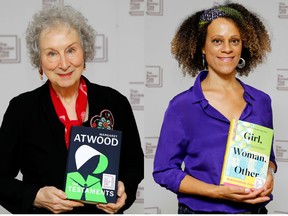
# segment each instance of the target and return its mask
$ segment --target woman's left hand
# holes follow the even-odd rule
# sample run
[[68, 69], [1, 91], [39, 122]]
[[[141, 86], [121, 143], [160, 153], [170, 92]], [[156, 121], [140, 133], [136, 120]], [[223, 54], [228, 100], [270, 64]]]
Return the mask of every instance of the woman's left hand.
[[98, 206], [96, 207], [110, 214], [113, 214], [118, 212], [125, 204], [125, 202], [127, 198], [127, 193], [126, 195], [125, 190], [124, 183], [120, 181], [118, 181], [118, 186], [117, 197], [118, 195], [117, 201], [116, 203], [100, 204], [95, 205]]

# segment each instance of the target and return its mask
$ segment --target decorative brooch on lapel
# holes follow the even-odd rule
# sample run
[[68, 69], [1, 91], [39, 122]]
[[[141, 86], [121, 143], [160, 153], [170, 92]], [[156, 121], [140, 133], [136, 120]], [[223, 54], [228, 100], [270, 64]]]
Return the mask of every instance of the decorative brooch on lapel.
[[101, 111], [100, 115], [96, 115], [91, 118], [90, 122], [90, 126], [93, 128], [109, 129], [112, 130], [114, 125], [114, 119], [112, 113], [108, 110], [106, 109]]

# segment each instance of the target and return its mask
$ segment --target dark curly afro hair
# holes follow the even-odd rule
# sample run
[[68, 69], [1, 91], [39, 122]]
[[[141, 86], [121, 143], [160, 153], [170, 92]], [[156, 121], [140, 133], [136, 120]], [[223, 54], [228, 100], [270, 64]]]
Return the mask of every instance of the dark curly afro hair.
[[[237, 68], [237, 72], [240, 76], [244, 75], [247, 76], [257, 65], [265, 60], [266, 53], [271, 51], [271, 42], [266, 28], [258, 15], [249, 11], [243, 6], [237, 3], [232, 3], [228, 1], [222, 5], [216, 6], [214, 8], [224, 7], [227, 8], [231, 8], [239, 12], [242, 16], [237, 16], [232, 13], [226, 14], [220, 17], [231, 19], [239, 28], [243, 44], [241, 56], [246, 62], [245, 68]], [[202, 70], [205, 68], [202, 61], [202, 49], [205, 43], [208, 25], [212, 22], [199, 25], [200, 17], [205, 11], [204, 9], [193, 14], [183, 21], [176, 33], [171, 43], [171, 52], [173, 56], [178, 62], [181, 69], [182, 69], [183, 75], [189, 74], [194, 77]]]

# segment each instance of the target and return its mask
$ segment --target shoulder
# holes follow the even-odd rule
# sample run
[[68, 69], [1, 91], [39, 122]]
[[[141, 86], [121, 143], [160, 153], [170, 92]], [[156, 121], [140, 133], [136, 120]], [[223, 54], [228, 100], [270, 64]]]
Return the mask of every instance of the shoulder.
[[101, 101], [102, 103], [109, 104], [121, 104], [126, 103], [124, 104], [129, 104], [127, 97], [121, 93], [117, 90], [111, 87], [97, 84], [95, 83], [90, 82], [87, 78], [84, 77], [87, 86], [88, 92], [88, 99], [91, 101]]
[[194, 90], [194, 88], [193, 86], [188, 89], [177, 94], [170, 100], [170, 105], [177, 106], [181, 106], [187, 104], [191, 104], [196, 101], [200, 100], [200, 98], [196, 97]]
[[115, 100], [119, 99], [119, 100], [123, 99], [122, 100], [126, 98], [126, 96], [125, 96], [117, 90], [111, 87], [89, 82], [88, 84], [87, 82], [88, 94], [89, 95], [94, 95], [98, 97], [104, 97], [109, 100], [109, 98]]
[[171, 99], [170, 104], [180, 104], [178, 105], [187, 104], [195, 104], [203, 100], [205, 100], [201, 86], [201, 80], [205, 79], [205, 76], [206, 78], [208, 72], [206, 71], [201, 71], [194, 81], [194, 85], [190, 87], [190, 88], [179, 93]]
[[38, 103], [36, 102], [40, 100], [39, 99], [43, 98], [43, 92], [47, 92], [45, 93], [49, 94], [49, 86], [47, 81], [46, 83], [39, 87], [35, 89], [30, 91], [24, 92], [16, 96], [10, 100], [10, 103], [14, 103], [23, 105], [25, 104], [29, 104], [29, 102], [33, 103], [31, 102]]
[[97, 84], [93, 83], [92, 82], [90, 86], [88, 86], [88, 90], [90, 89], [91, 92], [100, 93], [98, 94], [109, 96], [107, 95], [112, 96], [118, 98], [124, 98], [125, 96], [117, 90], [111, 87]]
[[10, 100], [5, 112], [5, 116], [16, 116], [16, 113], [19, 116], [23, 117], [27, 117], [32, 115], [35, 116], [37, 112], [39, 112], [40, 106], [41, 108], [43, 104], [45, 107], [49, 106], [49, 101], [43, 92], [46, 92], [46, 95], [49, 95], [49, 90], [49, 86], [47, 83], [47, 88], [48, 90], [44, 90], [46, 89], [46, 84], [42, 85], [42, 86], [30, 91], [24, 92], [14, 97]]
[[264, 100], [271, 101], [271, 99], [270, 95], [263, 91], [259, 89], [249, 85], [245, 84], [244, 85], [245, 93], [247, 93], [252, 97], [253, 97], [254, 100]]

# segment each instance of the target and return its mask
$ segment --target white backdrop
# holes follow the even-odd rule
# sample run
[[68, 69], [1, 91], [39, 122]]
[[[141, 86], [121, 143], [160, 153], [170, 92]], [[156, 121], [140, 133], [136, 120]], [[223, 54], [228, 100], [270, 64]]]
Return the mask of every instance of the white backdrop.
[[[142, 140], [144, 136], [142, 132], [144, 129], [143, 114], [144, 106], [143, 102], [144, 98], [144, 52], [143, 48], [144, 38], [144, 16], [131, 14], [131, 12], [137, 11], [137, 2], [134, 3], [126, 0], [54, 0], [0, 0], [0, 70], [2, 77], [0, 80], [0, 90], [1, 98], [0, 115], [1, 121], [10, 99], [22, 92], [33, 89], [43, 84], [46, 80], [40, 81], [37, 69], [33, 69], [28, 58], [26, 53], [25, 34], [26, 28], [33, 14], [44, 7], [48, 7], [54, 4], [69, 4], [79, 10], [88, 18], [88, 22], [94, 27], [97, 32], [96, 45], [97, 54], [93, 62], [87, 63], [87, 69], [84, 74], [90, 81], [104, 85], [108, 85], [118, 90], [127, 96], [133, 108], [141, 138]], [[126, 213], [144, 213], [144, 185], [142, 181], [138, 189], [136, 202], [133, 205]], [[0, 208], [0, 213], [7, 213], [4, 209]]]
[[[25, 31], [32, 14], [44, 7], [48, 7], [54, 4], [70, 4], [80, 11], [87, 17], [89, 22], [97, 31], [97, 54], [93, 62], [88, 63], [85, 75], [93, 82], [113, 87], [127, 96], [133, 108], [140, 134], [145, 155], [145, 180], [139, 185], [136, 203], [124, 213], [143, 214], [164, 214], [177, 213], [177, 204], [176, 195], [154, 183], [152, 178], [153, 160], [164, 113], [170, 99], [175, 95], [188, 88], [194, 83], [194, 79], [190, 77], [183, 77], [176, 61], [170, 55], [170, 42], [177, 28], [181, 21], [196, 10], [209, 7], [224, 1], [200, 0], [68, 0], [0, 0], [0, 72], [2, 76], [0, 83], [1, 104], [0, 109], [0, 122], [11, 98], [25, 91], [33, 89], [43, 84], [38, 75], [37, 69], [32, 68], [26, 54]], [[286, 51], [288, 47], [288, 0], [234, 0], [254, 10], [262, 16], [271, 34], [272, 44], [272, 52], [268, 57], [266, 63], [259, 67], [247, 78], [240, 78], [245, 82], [254, 86], [268, 93], [272, 98], [274, 114], [275, 142], [275, 148], [279, 169], [275, 178], [274, 201], [268, 205], [269, 213], [288, 213], [287, 199], [288, 195], [288, 138], [287, 127], [288, 117], [287, 113], [288, 103], [287, 99], [288, 83], [288, 64]], [[0, 206], [0, 213], [9, 213]]]
[[[145, 16], [145, 35], [144, 42], [146, 74], [145, 103], [145, 127], [144, 127], [146, 155], [145, 165], [145, 212], [155, 214], [159, 213], [164, 214], [177, 213], [177, 202], [176, 195], [154, 183], [152, 176], [153, 161], [163, 117], [169, 101], [176, 94], [189, 88], [194, 83], [194, 79], [188, 76], [183, 77], [176, 61], [172, 58], [170, 50], [170, 43], [179, 24], [189, 15], [197, 10], [208, 8], [216, 4], [225, 2], [222, 0], [215, 1], [211, 0], [159, 0], [159, 16]], [[255, 70], [248, 78], [240, 78], [245, 82], [254, 86], [268, 93], [272, 98], [274, 114], [275, 142], [275, 149], [279, 166], [275, 179], [274, 200], [268, 205], [269, 213], [288, 213], [288, 208], [287, 204], [288, 196], [288, 138], [287, 127], [288, 115], [287, 111], [288, 105], [288, 57], [287, 53], [288, 45], [288, 0], [236, 0], [233, 2], [239, 2], [261, 15], [268, 28], [271, 33], [272, 47], [272, 52], [269, 54], [266, 62]]]

